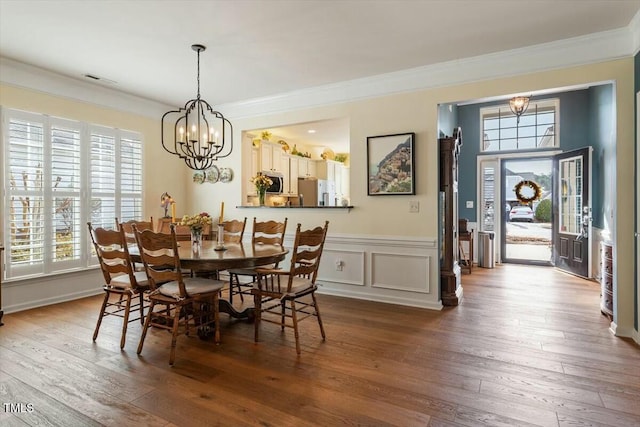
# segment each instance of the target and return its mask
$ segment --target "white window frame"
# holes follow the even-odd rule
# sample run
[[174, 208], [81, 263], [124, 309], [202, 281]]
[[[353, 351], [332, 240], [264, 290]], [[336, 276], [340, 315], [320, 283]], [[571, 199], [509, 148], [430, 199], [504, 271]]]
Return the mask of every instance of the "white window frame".
[[[11, 197], [22, 191], [12, 191], [10, 184], [10, 121], [15, 120], [35, 122], [43, 124], [43, 156], [42, 169], [43, 183], [41, 189], [30, 190], [29, 194], [43, 198], [41, 218], [44, 222], [44, 254], [41, 260], [26, 264], [12, 263], [11, 252], [11, 232], [9, 220], [3, 221], [2, 237], [3, 235], [6, 280], [11, 281], [58, 274], [86, 269], [97, 265], [97, 259], [91, 255], [92, 251], [86, 223], [91, 221], [91, 198], [92, 190], [90, 186], [91, 160], [91, 132], [98, 130], [114, 137], [116, 182], [114, 195], [116, 202], [114, 216], [100, 218], [103, 226], [111, 228], [115, 227], [115, 216], [123, 220], [143, 218], [142, 206], [143, 188], [143, 166], [144, 158], [142, 133], [99, 126], [88, 123], [17, 110], [2, 108], [0, 112], [2, 125], [1, 132], [2, 137], [0, 150], [3, 154], [0, 175], [3, 180], [2, 217], [8, 219], [10, 215]], [[80, 185], [79, 190], [53, 190], [53, 182], [51, 162], [52, 156], [52, 127], [62, 127], [79, 132], [80, 143], [78, 148], [80, 161], [79, 174]], [[74, 208], [74, 215], [78, 215], [79, 219], [74, 219], [74, 254], [80, 254], [64, 261], [56, 261], [51, 250], [53, 246], [56, 220], [52, 213], [54, 209], [54, 197], [57, 195], [79, 198], [78, 213]], [[124, 192], [120, 184], [121, 158], [121, 139], [131, 140], [140, 145], [139, 156], [139, 165], [134, 168], [139, 175], [135, 180], [138, 190]], [[131, 211], [122, 216], [120, 201], [123, 197], [137, 199], [134, 204], [141, 209], [135, 209], [136, 218], [129, 218]]]
[[[510, 109], [509, 104], [496, 105], [488, 107], [480, 108], [479, 113], [480, 118], [479, 122], [480, 130], [479, 153], [503, 153], [525, 151], [532, 151], [556, 149], [560, 146], [560, 102], [559, 98], [547, 98], [549, 99], [531, 100], [527, 110], [521, 117], [537, 115], [537, 108], [546, 109], [553, 108], [554, 112], [553, 139], [553, 145], [543, 146], [515, 148], [516, 149], [493, 149], [489, 150], [484, 147], [484, 134], [485, 136], [484, 122], [486, 116], [495, 116], [499, 115], [502, 119], [507, 119], [516, 120], [516, 117]], [[520, 124], [515, 127], [504, 128], [506, 129], [517, 129], [523, 124]], [[543, 136], [538, 134], [536, 129], [536, 138]], [[498, 138], [498, 143], [502, 140]]]

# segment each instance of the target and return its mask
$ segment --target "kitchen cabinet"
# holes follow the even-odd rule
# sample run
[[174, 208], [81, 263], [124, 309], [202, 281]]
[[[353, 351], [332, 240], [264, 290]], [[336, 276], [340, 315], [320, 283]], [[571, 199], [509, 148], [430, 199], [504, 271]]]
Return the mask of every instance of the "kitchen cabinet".
[[317, 161], [307, 158], [298, 156], [298, 177], [317, 177]]
[[345, 188], [343, 176], [348, 175], [348, 171], [343, 163], [330, 160], [317, 161], [317, 175], [318, 179], [323, 179], [333, 181], [335, 181], [336, 193], [337, 198], [348, 197], [348, 184]]
[[260, 148], [260, 166], [261, 170], [265, 171], [278, 172], [283, 172], [282, 167], [283, 151], [281, 145], [276, 143], [271, 143], [267, 141], [262, 141]]
[[255, 185], [250, 181], [250, 177], [255, 177], [260, 170], [260, 163], [259, 159], [260, 153], [258, 147], [252, 147], [251, 151], [250, 166], [250, 174], [246, 182], [246, 190], [247, 194], [255, 195], [256, 193]]
[[289, 194], [294, 195], [298, 194], [299, 163], [298, 156], [287, 155], [286, 157], [289, 164], [288, 183], [288, 187], [285, 182], [285, 191], [288, 190]]

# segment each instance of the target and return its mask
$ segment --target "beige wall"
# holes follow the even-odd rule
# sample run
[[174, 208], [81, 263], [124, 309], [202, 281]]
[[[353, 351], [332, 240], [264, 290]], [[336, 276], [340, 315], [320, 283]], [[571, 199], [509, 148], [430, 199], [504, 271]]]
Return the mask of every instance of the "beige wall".
[[[225, 217], [289, 218], [293, 230], [297, 221], [306, 226], [318, 224], [327, 219], [331, 222], [329, 235], [406, 236], [416, 238], [437, 239], [437, 194], [438, 190], [437, 109], [439, 103], [452, 103], [495, 96], [571, 86], [585, 83], [611, 81], [616, 83], [617, 121], [617, 162], [615, 169], [618, 195], [632, 195], [634, 190], [633, 175], [633, 58], [615, 61], [409, 93], [297, 111], [236, 120], [231, 118], [234, 128], [235, 150], [231, 156], [220, 161], [219, 167], [231, 167], [236, 175], [231, 183], [195, 184], [191, 182], [192, 171], [161, 149], [159, 138], [160, 122], [154, 120], [19, 88], [0, 85], [0, 105], [142, 132], [145, 144], [145, 215], [160, 216], [159, 198], [162, 191], [168, 191], [178, 202], [178, 215], [206, 210], [217, 217], [221, 201], [225, 203]], [[249, 147], [240, 145], [243, 131], [332, 118], [348, 117], [351, 124], [351, 163], [350, 173], [352, 210], [312, 210], [238, 209], [234, 206], [243, 204], [243, 192], [248, 175], [242, 173], [249, 155]], [[368, 197], [366, 189], [366, 137], [401, 132], [416, 132], [416, 196]], [[617, 250], [616, 276], [618, 301], [615, 321], [620, 333], [629, 335], [633, 324], [633, 215], [633, 197], [619, 197], [616, 205], [614, 238]], [[409, 213], [409, 200], [420, 201], [420, 214]], [[464, 170], [459, 175], [464, 180]]]

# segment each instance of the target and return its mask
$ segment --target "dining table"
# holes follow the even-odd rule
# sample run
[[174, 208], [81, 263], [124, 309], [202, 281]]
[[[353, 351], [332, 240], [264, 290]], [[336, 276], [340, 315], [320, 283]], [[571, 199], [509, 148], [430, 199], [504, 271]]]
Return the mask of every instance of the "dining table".
[[[224, 249], [220, 248], [215, 240], [203, 240], [199, 245], [195, 245], [188, 241], [178, 241], [178, 247], [181, 269], [190, 271], [195, 275], [207, 275], [216, 274], [221, 271], [236, 268], [247, 268], [268, 265], [282, 261], [289, 251], [281, 245], [255, 244], [243, 242], [237, 243], [224, 243]], [[233, 318], [253, 320], [254, 310], [252, 306], [241, 311], [236, 310], [227, 299], [219, 298], [219, 311], [229, 314]], [[133, 263], [142, 263], [138, 246], [130, 246], [129, 251]]]

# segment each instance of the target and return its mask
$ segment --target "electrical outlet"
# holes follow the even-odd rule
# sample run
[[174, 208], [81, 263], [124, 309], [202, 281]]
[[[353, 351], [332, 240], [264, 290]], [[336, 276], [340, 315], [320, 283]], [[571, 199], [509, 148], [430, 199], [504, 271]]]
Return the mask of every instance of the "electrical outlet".
[[337, 260], [336, 263], [336, 271], [343, 271], [344, 262], [341, 260]]
[[470, 208], [469, 209], [473, 208], [474, 204], [474, 202], [472, 201], [466, 201], [466, 208]]
[[409, 212], [412, 213], [418, 213], [419, 211], [419, 201], [409, 201]]

